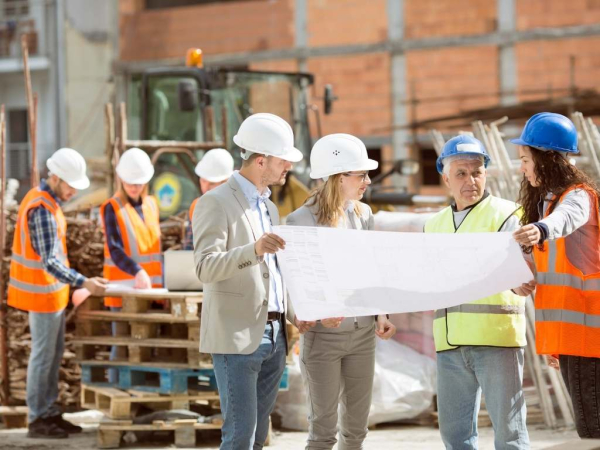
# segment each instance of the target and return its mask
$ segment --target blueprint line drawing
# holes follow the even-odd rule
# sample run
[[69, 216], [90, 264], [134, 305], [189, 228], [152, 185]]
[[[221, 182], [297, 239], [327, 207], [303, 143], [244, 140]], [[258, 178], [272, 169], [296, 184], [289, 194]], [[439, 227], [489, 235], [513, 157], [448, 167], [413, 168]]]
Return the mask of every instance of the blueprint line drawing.
[[441, 309], [472, 302], [521, 285], [533, 279], [533, 274], [524, 260], [519, 246], [508, 232], [457, 234], [411, 233], [355, 230], [319, 227], [276, 226], [272, 230], [286, 241], [286, 249], [277, 253], [282, 275], [297, 316], [300, 320], [316, 320], [332, 317], [350, 317]]

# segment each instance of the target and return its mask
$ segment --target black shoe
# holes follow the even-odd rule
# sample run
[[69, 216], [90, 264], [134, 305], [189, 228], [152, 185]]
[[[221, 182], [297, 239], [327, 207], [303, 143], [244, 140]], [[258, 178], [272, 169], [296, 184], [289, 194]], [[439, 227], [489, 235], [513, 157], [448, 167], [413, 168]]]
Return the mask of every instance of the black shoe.
[[64, 430], [70, 434], [81, 433], [83, 428], [74, 424], [66, 420], [59, 414], [48, 418], [49, 422], [56, 424], [60, 428]]
[[68, 438], [68, 433], [63, 429], [59, 427], [56, 423], [52, 422], [47, 418], [38, 418], [33, 422], [29, 424], [27, 437], [31, 438], [46, 439], [61, 439]]

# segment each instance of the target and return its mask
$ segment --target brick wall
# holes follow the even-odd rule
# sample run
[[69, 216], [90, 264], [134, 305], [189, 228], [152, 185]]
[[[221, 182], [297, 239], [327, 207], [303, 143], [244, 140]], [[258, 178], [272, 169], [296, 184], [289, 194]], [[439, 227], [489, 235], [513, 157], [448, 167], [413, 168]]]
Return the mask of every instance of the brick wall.
[[[416, 115], [409, 104], [409, 120], [415, 119], [420, 120], [446, 115], [455, 114], [463, 110], [482, 107], [491, 106], [499, 102], [496, 94], [499, 90], [497, 48], [492, 46], [482, 46], [480, 47], [454, 48], [438, 50], [415, 51], [407, 53], [407, 72], [409, 100], [415, 97], [422, 101], [416, 105]], [[444, 96], [444, 99], [433, 100]], [[467, 96], [477, 96], [471, 98]]]
[[364, 136], [388, 134], [377, 130], [391, 125], [390, 72], [390, 58], [388, 54], [378, 54], [358, 55], [330, 58], [316, 58], [308, 61], [308, 70], [315, 74], [315, 91], [317, 96], [321, 97], [324, 85], [328, 83], [334, 85], [335, 94], [340, 98], [333, 104], [333, 114], [326, 116], [322, 113], [321, 117], [324, 134], [343, 132]]
[[124, 3], [121, 8], [120, 21], [121, 32], [120, 41], [120, 58], [125, 61], [162, 59], [184, 57], [187, 49], [191, 47], [201, 47], [205, 55], [253, 51], [291, 47], [294, 43], [294, 0], [281, 0], [267, 1], [263, 0], [217, 3], [198, 6], [183, 7], [154, 10], [139, 10], [131, 0]]
[[[571, 56], [575, 57], [574, 74], [575, 85], [579, 88], [598, 88], [598, 79], [600, 75], [600, 37], [593, 37], [589, 38], [568, 39], [553, 41], [538, 41], [516, 44], [516, 52], [520, 100], [529, 100], [549, 97], [545, 91], [552, 89], [568, 89], [571, 85]], [[566, 91], [558, 92], [553, 95], [565, 95]], [[535, 94], [530, 91], [542, 91]]]
[[483, 34], [493, 32], [496, 28], [496, 0], [405, 0], [405, 38], [412, 39], [445, 36], [453, 36]]
[[310, 46], [327, 46], [353, 44], [360, 44], [380, 42], [387, 39], [387, 25], [386, 0], [308, 0], [308, 31], [309, 37], [308, 41]]
[[517, 0], [517, 29], [522, 30], [543, 27], [552, 27], [569, 26], [591, 24], [596, 24], [600, 22], [600, 0]]
[[[294, 47], [295, 39], [295, 0], [262, 0], [216, 3], [206, 5], [148, 11], [143, 8], [143, 0], [121, 0], [121, 60], [148, 60], [183, 57], [188, 47], [200, 46], [207, 55]], [[408, 52], [406, 56], [407, 74], [407, 102], [413, 95], [422, 100], [416, 107], [415, 118], [411, 104], [407, 103], [408, 117], [420, 120], [436, 116], [454, 114], [467, 109], [494, 106], [499, 100], [498, 47], [480, 46]], [[331, 83], [340, 99], [334, 105], [334, 114], [322, 118], [324, 133], [347, 131], [363, 136], [390, 135], [384, 129], [391, 124], [390, 54], [378, 53], [310, 59], [307, 69], [315, 75], [314, 97], [321, 97], [324, 84]], [[570, 87], [570, 55], [576, 56], [575, 81], [579, 87], [595, 87], [600, 73], [600, 37], [549, 41], [536, 41], [517, 44], [515, 50], [519, 100], [547, 97], [546, 91], [533, 95], [527, 91]], [[307, 20], [308, 44], [313, 47], [377, 43], [387, 38], [387, 0], [308, 0]], [[492, 33], [497, 27], [496, 0], [404, 0], [405, 38], [410, 39]], [[516, 0], [517, 29], [524, 29], [600, 23], [600, 0]], [[298, 71], [298, 63], [292, 60], [251, 63], [251, 69]], [[433, 102], [426, 99], [452, 97]], [[314, 103], [321, 105], [321, 99], [313, 99]]]

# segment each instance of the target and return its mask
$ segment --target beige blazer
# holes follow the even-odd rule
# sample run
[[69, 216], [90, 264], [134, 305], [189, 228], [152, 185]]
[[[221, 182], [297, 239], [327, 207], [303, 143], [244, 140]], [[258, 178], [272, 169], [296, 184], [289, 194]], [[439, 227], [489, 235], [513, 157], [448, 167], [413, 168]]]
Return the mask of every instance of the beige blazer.
[[[305, 204], [286, 217], [286, 225], [323, 227], [324, 225], [318, 224], [317, 209], [315, 205], [308, 206]], [[318, 323], [310, 331], [334, 333], [354, 331], [356, 325], [359, 328], [372, 326], [374, 321], [374, 316], [364, 316], [356, 318], [349, 317], [344, 319], [338, 328], [327, 328]], [[374, 230], [374, 217], [370, 208], [367, 204], [359, 203], [361, 214], [358, 218], [353, 212], [347, 215], [348, 224], [346, 228], [361, 230]], [[289, 300], [290, 309], [292, 309], [292, 304]]]
[[[227, 182], [200, 197], [194, 210], [192, 221], [194, 245], [194, 257], [197, 275], [204, 285], [204, 296], [201, 315], [200, 351], [206, 353], [229, 354], [251, 354], [259, 347], [264, 331], [268, 314], [270, 273], [265, 262], [260, 262], [255, 253], [254, 246], [256, 241], [262, 234], [262, 230], [255, 220], [251, 209], [238, 183], [231, 177]], [[279, 225], [279, 214], [274, 203], [267, 201], [266, 205], [273, 225]], [[287, 294], [284, 287], [284, 310], [287, 311]]]

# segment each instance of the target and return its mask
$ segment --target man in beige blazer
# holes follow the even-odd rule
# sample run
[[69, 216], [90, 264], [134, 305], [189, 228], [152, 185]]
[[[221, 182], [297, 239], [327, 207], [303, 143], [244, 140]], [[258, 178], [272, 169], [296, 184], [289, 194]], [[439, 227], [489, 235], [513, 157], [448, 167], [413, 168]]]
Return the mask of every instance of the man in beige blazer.
[[286, 346], [285, 317], [295, 317], [287, 311], [287, 299], [275, 253], [284, 247], [285, 242], [272, 232], [272, 226], [280, 223], [277, 208], [269, 199], [269, 185], [283, 185], [293, 162], [301, 161], [303, 155], [294, 145], [293, 129], [283, 119], [271, 114], [260, 113], [248, 117], [240, 127], [234, 141], [242, 150], [243, 166], [227, 182], [202, 196], [197, 203], [192, 219], [196, 273], [205, 286], [201, 318], [200, 351], [212, 354], [224, 421], [221, 448], [227, 450], [261, 449], [268, 434], [269, 416], [274, 406], [280, 381], [285, 365]]

